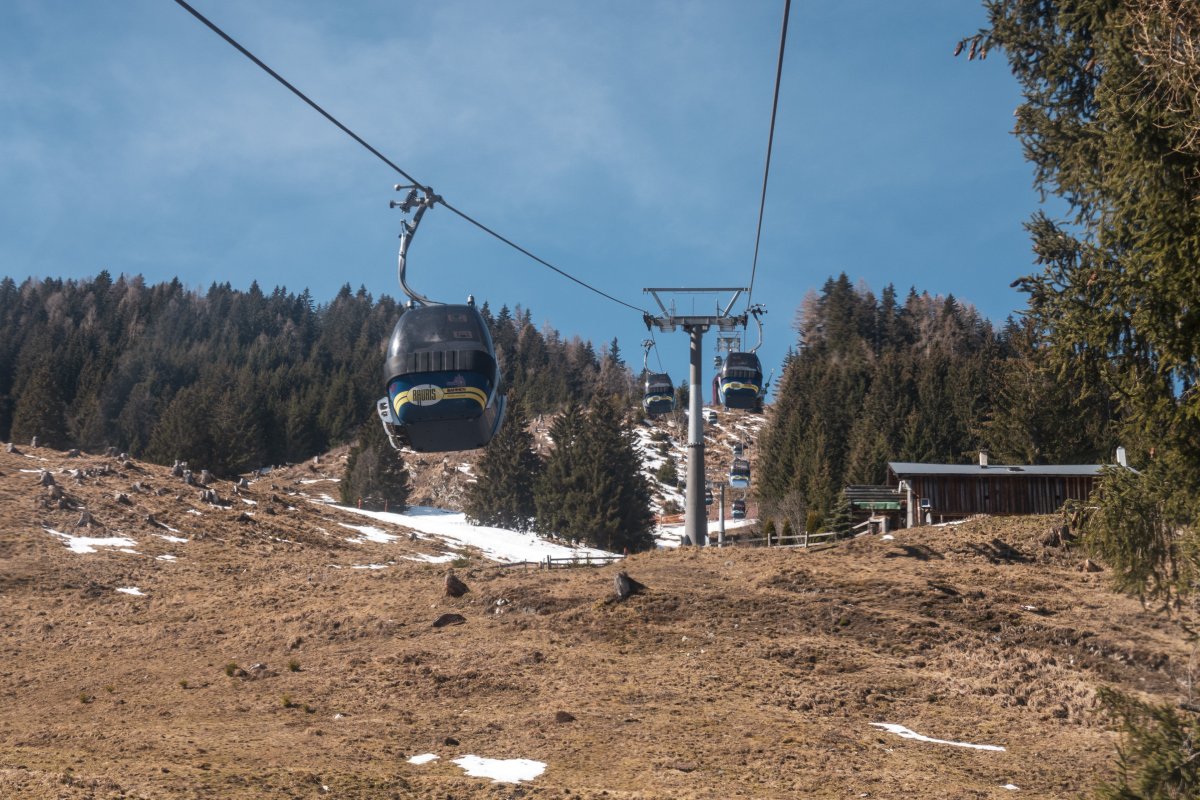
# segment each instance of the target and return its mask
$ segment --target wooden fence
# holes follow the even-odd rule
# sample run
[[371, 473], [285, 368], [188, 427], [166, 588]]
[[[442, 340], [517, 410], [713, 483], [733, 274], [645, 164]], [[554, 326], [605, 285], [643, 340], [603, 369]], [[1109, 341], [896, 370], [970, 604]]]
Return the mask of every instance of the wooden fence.
[[581, 556], [554, 558], [549, 556], [537, 561], [525, 561], [502, 564], [500, 568], [520, 568], [527, 572], [530, 568], [538, 569], [559, 569], [580, 567], [603, 566], [625, 559], [623, 555], [616, 554], [600, 555], [585, 554]]
[[[751, 539], [739, 538], [726, 540], [722, 546], [727, 547], [817, 548], [831, 547], [837, 543], [838, 534], [831, 532], [805, 533], [786, 536], [781, 535]], [[537, 561], [526, 561], [514, 562], [498, 565], [502, 569], [518, 568], [527, 571], [531, 569], [556, 569], [605, 566], [623, 560], [625, 556], [617, 554], [597, 555], [586, 554], [579, 556], [554, 558], [549, 556]], [[710, 546], [718, 546], [716, 535], [709, 537]]]
[[[830, 531], [820, 533], [804, 533], [787, 536], [779, 535], [752, 539], [738, 538], [729, 538], [724, 542], [723, 547], [772, 547], [795, 548], [811, 548], [832, 546], [837, 543], [838, 534]], [[710, 544], [717, 547], [717, 538], [710, 534]]]

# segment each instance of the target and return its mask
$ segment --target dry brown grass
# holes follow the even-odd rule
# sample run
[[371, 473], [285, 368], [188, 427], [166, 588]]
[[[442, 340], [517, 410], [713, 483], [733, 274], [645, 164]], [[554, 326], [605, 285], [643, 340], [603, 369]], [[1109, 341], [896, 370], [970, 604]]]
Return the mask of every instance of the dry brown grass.
[[[88, 507], [109, 534], [133, 537], [137, 552], [72, 553], [42, 526], [71, 531], [80, 511], [43, 509], [33, 467], [98, 469], [108, 460], [39, 450], [22, 457], [0, 453], [0, 798], [509, 798], [1013, 797], [1004, 784], [1020, 786], [1020, 797], [1072, 797], [1088, 791], [1112, 766], [1116, 740], [1097, 713], [1095, 688], [1108, 684], [1167, 700], [1180, 697], [1189, 654], [1176, 627], [1107, 590], [1104, 575], [1078, 571], [1081, 554], [1039, 544], [1051, 520], [983, 520], [952, 528], [900, 532], [894, 541], [864, 539], [819, 553], [733, 549], [650, 553], [632, 557], [622, 566], [650, 590], [622, 604], [605, 603], [616, 568], [547, 572], [509, 572], [477, 560], [456, 572], [472, 589], [458, 601], [443, 596], [441, 567], [401, 559], [435, 549], [430, 542], [352, 543], [339, 523], [364, 521], [301, 497], [334, 485], [296, 483], [335, 474], [337, 458], [264, 477], [227, 510], [200, 504], [196, 492], [147, 463], [77, 482], [56, 471], [69, 496]], [[517, 787], [466, 777], [449, 759], [467, 753], [493, 758], [532, 758], [548, 764], [543, 776]], [[934, 738], [1005, 746], [1001, 754], [905, 740], [870, 726], [872, 722], [897, 723]], [[173, 544], [144, 521], [148, 512], [190, 540]], [[444, 612], [461, 613], [467, 624], [434, 629], [431, 622]], [[442, 759], [418, 767], [405, 759], [427, 751]], [[250, 524], [234, 521], [244, 509], [256, 515]], [[133, 506], [116, 503], [116, 491], [129, 493]], [[384, 571], [351, 567], [392, 561]], [[114, 591], [139, 586], [142, 598]], [[130, 491], [137, 480], [153, 491]]]

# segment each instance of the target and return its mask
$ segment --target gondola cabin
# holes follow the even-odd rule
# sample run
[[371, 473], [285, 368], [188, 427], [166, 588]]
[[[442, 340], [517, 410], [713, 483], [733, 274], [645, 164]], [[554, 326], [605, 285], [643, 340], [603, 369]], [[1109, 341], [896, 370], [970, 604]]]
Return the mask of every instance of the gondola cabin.
[[450, 305], [436, 304], [406, 309], [394, 328], [388, 347], [384, 372], [387, 389], [387, 409], [380, 408], [380, 416], [416, 450], [422, 452], [460, 451], [483, 447], [492, 439], [502, 423], [506, 398], [500, 394], [500, 371], [486, 324], [474, 304]]
[[731, 352], [724, 360], [719, 377], [718, 392], [721, 403], [725, 408], [732, 409], [759, 410], [761, 406], [763, 379], [761, 364], [756, 354], [748, 352]]
[[647, 374], [644, 385], [643, 407], [645, 412], [651, 417], [657, 417], [671, 412], [675, 406], [674, 386], [669, 375], [665, 373], [652, 373]]
[[743, 499], [739, 499], [732, 502], [732, 517], [735, 519], [744, 519], [746, 516], [746, 501]]
[[729, 485], [736, 488], [748, 488], [750, 484], [750, 465], [747, 460], [735, 458], [732, 463], [729, 476]]

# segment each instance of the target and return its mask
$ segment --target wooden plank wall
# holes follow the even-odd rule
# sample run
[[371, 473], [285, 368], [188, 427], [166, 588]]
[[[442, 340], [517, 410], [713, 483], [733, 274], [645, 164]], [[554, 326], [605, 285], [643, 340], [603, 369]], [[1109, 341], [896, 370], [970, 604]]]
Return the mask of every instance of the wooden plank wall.
[[931, 502], [933, 515], [966, 516], [977, 514], [1010, 515], [1033, 514], [1049, 514], [1057, 512], [1067, 500], [1086, 500], [1091, 493], [1095, 480], [1094, 476], [1041, 476], [991, 475], [975, 477], [951, 475], [929, 475], [909, 478], [917, 499], [928, 498]]

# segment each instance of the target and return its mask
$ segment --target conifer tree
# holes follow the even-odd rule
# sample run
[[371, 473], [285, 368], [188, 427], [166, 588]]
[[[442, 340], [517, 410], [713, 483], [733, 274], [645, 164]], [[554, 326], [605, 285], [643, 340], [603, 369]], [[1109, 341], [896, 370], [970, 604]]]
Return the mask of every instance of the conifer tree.
[[382, 427], [373, 414], [360, 430], [356, 441], [351, 449], [339, 488], [340, 500], [347, 505], [359, 505], [366, 509], [399, 512], [406, 508], [410, 492], [409, 477], [406, 465], [399, 451], [392, 448]]
[[546, 460], [543, 471], [536, 482], [534, 496], [537, 515], [536, 526], [540, 532], [559, 535], [578, 540], [587, 529], [589, 518], [588, 498], [585, 489], [585, 471], [587, 464], [584, 436], [587, 420], [581, 407], [573, 402], [552, 424], [549, 433], [554, 446]]
[[31, 373], [18, 395], [13, 414], [12, 437], [26, 442], [36, 436], [43, 445], [60, 448], [68, 444], [66, 410], [62, 389], [52, 362], [52, 356], [46, 355], [32, 368]]
[[504, 425], [489, 444], [477, 466], [477, 480], [468, 487], [464, 507], [467, 519], [474, 524], [526, 531], [532, 529], [537, 511], [534, 499], [534, 488], [542, 470], [542, 463], [534, 448], [534, 439], [528, 428], [528, 422], [522, 401], [510, 394]]

